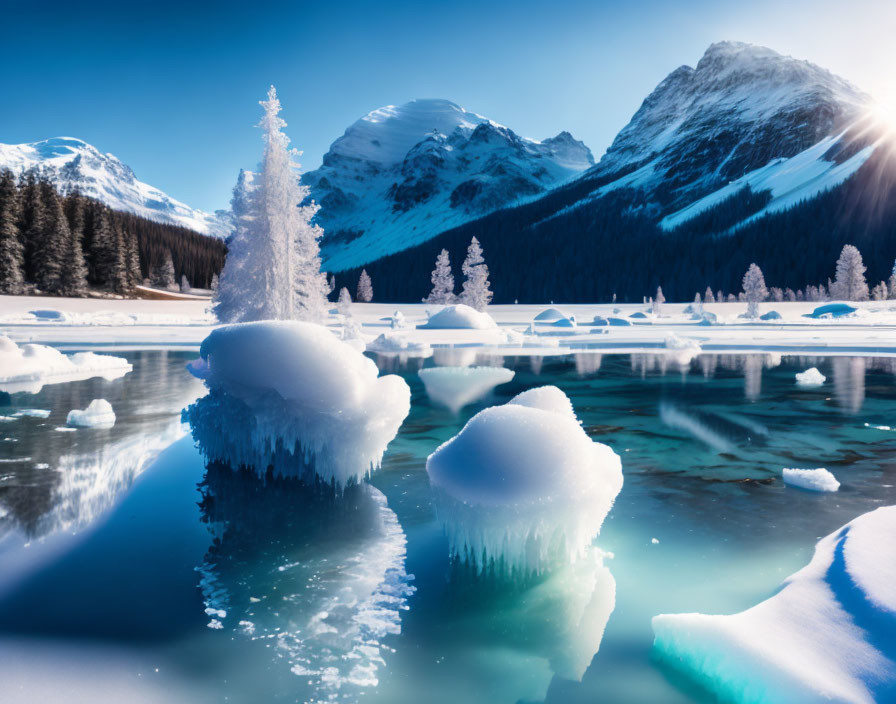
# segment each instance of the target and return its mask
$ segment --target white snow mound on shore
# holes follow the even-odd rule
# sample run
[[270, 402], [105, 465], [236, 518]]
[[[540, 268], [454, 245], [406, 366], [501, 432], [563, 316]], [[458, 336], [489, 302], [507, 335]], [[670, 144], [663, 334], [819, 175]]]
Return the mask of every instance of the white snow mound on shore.
[[383, 453], [410, 410], [410, 389], [404, 380], [394, 375], [380, 377], [374, 362], [321, 326], [298, 321], [266, 321], [223, 326], [213, 331], [201, 344], [199, 359], [187, 365], [192, 374], [204, 380], [211, 392], [184, 413], [206, 458], [228, 462], [232, 466], [250, 466], [263, 474], [270, 464], [277, 474], [300, 476], [313, 472], [323, 481], [341, 486], [379, 467]]
[[784, 483], [807, 490], [827, 492], [834, 492], [838, 490], [840, 486], [839, 482], [830, 471], [824, 468], [808, 469], [784, 468], [782, 474]]
[[23, 344], [19, 346], [8, 337], [0, 335], [0, 390], [12, 393], [19, 392], [37, 393], [45, 384], [58, 383], [100, 376], [109, 379], [117, 378], [131, 371], [132, 365], [124, 358], [85, 352], [66, 355], [51, 347], [37, 344]]
[[418, 329], [495, 329], [497, 325], [493, 318], [485, 312], [480, 312], [464, 304], [449, 305], [431, 316], [426, 324], [417, 325]]
[[623, 484], [620, 458], [606, 445], [592, 442], [562, 399], [565, 395], [558, 389], [539, 389], [526, 392], [505, 405], [488, 408], [475, 415], [457, 435], [438, 448], [427, 460], [427, 471], [435, 494], [437, 514], [447, 530], [452, 553], [482, 568], [492, 559], [509, 571], [540, 572], [559, 562], [574, 561], [590, 547]]
[[115, 425], [116, 419], [114, 411], [110, 403], [104, 399], [93, 399], [85, 410], [72, 409], [68, 414], [66, 423], [68, 427], [91, 428], [109, 428]]
[[801, 703], [828, 702], [867, 704], [894, 700], [896, 689], [896, 505], [865, 513], [818, 542], [811, 563], [785, 580], [783, 588], [772, 597], [743, 612], [734, 615], [666, 614], [653, 617], [656, 651], [671, 665], [684, 669], [724, 701]]
[[428, 368], [419, 370], [418, 374], [424, 385], [428, 396], [434, 401], [456, 412], [465, 406], [481, 399], [498, 385], [511, 381], [515, 375], [514, 371], [500, 367], [474, 366], [446, 366]]
[[796, 373], [795, 377], [798, 385], [803, 386], [819, 386], [825, 383], [826, 378], [817, 368], [813, 367], [802, 372]]

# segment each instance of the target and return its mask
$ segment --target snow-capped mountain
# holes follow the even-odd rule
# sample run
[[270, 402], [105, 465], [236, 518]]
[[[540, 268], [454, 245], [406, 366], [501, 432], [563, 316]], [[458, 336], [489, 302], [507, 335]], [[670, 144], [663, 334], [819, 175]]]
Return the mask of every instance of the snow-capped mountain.
[[79, 139], [68, 137], [58, 137], [32, 143], [20, 144], [0, 144], [0, 168], [10, 168], [16, 175], [35, 167], [65, 193], [78, 189], [82, 194], [100, 201], [115, 210], [133, 213], [148, 219], [180, 226], [205, 234], [223, 237], [230, 233], [229, 216], [225, 213], [211, 214], [194, 209], [172, 198], [160, 190], [138, 180], [132, 170], [113, 155], [101, 153], [94, 147]]
[[354, 123], [332, 144], [319, 169], [303, 175], [303, 182], [311, 188], [311, 197], [322, 206], [316, 220], [325, 230], [322, 251], [327, 270], [343, 270], [416, 245], [447, 229], [541, 193], [577, 175], [594, 164], [590, 149], [566, 132], [540, 142], [521, 137], [508, 128], [446, 100], [430, 99], [376, 109]]

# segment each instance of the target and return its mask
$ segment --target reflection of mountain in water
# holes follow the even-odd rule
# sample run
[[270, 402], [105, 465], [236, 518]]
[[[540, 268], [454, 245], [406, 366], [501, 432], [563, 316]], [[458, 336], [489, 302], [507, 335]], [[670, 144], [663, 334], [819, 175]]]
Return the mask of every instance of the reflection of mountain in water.
[[284, 687], [293, 699], [305, 701], [353, 701], [378, 682], [378, 670], [384, 663], [384, 637], [400, 632], [400, 613], [413, 589], [405, 569], [406, 538], [394, 513], [388, 508], [383, 494], [367, 484], [351, 484], [338, 495], [329, 488], [269, 475], [260, 479], [253, 469], [234, 471], [222, 463], [210, 463], [202, 486], [202, 514], [215, 538], [199, 571], [210, 627], [238, 633], [264, 647], [294, 675]]
[[[16, 407], [40, 408], [52, 411], [48, 419], [26, 417], [4, 425], [4, 434], [14, 437], [15, 443], [5, 443], [22, 461], [3, 464], [4, 480], [0, 488], [0, 538], [19, 531], [26, 541], [61, 532], [73, 532], [89, 525], [112, 506], [158, 453], [185, 434], [179, 418], [180, 408], [195, 398], [201, 386], [183, 374], [183, 358], [167, 352], [148, 352], [128, 355], [135, 371], [118, 380], [93, 379], [45, 387], [39, 394], [14, 394], [9, 401]], [[106, 398], [112, 403], [118, 421], [113, 428], [56, 432], [54, 427], [62, 425], [69, 410], [86, 406], [94, 398]], [[174, 373], [182, 383], [171, 383], [169, 379]]]

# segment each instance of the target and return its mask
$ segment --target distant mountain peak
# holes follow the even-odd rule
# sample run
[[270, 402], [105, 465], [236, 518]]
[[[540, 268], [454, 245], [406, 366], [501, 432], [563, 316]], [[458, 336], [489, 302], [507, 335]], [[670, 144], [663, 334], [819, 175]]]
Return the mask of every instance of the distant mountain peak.
[[224, 237], [230, 232], [229, 218], [219, 211], [213, 215], [192, 208], [172, 198], [160, 190], [138, 180], [132, 169], [112, 154], [104, 153], [77, 137], [61, 136], [25, 144], [0, 144], [0, 168], [8, 168], [17, 174], [32, 169], [38, 170], [53, 182], [60, 191], [66, 193], [76, 190], [87, 196], [98, 200], [115, 210], [132, 213], [148, 219], [180, 226], [205, 234]]

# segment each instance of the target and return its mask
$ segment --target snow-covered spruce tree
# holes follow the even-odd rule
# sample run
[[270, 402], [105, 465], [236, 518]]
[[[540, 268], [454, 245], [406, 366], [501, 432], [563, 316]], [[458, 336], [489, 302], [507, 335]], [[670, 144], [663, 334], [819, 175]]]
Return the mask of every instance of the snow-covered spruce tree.
[[871, 299], [875, 301], [882, 301], [887, 300], [888, 292], [887, 284], [882, 281], [872, 289], [871, 294]]
[[652, 299], [651, 308], [654, 315], [658, 315], [661, 313], [662, 305], [665, 301], [665, 298], [661, 286], [658, 286], [656, 294], [656, 297]]
[[708, 285], [704, 295], [704, 303], [715, 303], [715, 298], [712, 290]]
[[125, 254], [127, 277], [127, 285], [129, 290], [133, 290], [138, 285], [142, 282], [142, 271], [140, 263], [139, 248], [136, 235], [132, 232], [125, 232], [124, 235], [126, 241]]
[[180, 287], [180, 293], [190, 293], [191, 287], [187, 278], [184, 273], [181, 278]]
[[748, 305], [746, 314], [749, 319], [758, 318], [758, 304], [767, 298], [768, 292], [761, 269], [755, 263], [751, 263], [743, 278], [742, 284], [744, 296]]
[[25, 289], [24, 262], [24, 249], [20, 240], [18, 224], [19, 218], [19, 209], [18, 192], [12, 172], [4, 169], [0, 175], [0, 293], [9, 294], [23, 294]]
[[368, 303], [372, 301], [373, 295], [373, 289], [371, 280], [365, 269], [362, 269], [357, 288], [356, 301]]
[[888, 299], [896, 299], [896, 263], [895, 261], [892, 271], [888, 281]]
[[784, 299], [784, 294], [783, 290], [779, 287], [771, 287], [769, 290], [769, 294], [770, 298], [776, 302], [782, 302]]
[[287, 123], [278, 115], [282, 108], [272, 85], [265, 100], [260, 102], [264, 112], [259, 126], [262, 130], [265, 148], [257, 173], [241, 172], [231, 201], [236, 229], [228, 240], [228, 253], [215, 298], [214, 311], [221, 322], [238, 322], [271, 319], [296, 319], [321, 323], [326, 315], [328, 284], [321, 267], [319, 245], [322, 229], [310, 223], [319, 208], [316, 204], [301, 205], [309, 196], [309, 189], [300, 184], [297, 175], [296, 151], [289, 148], [289, 138], [282, 132]]
[[448, 250], [442, 249], [436, 260], [435, 267], [431, 275], [431, 281], [433, 285], [432, 290], [426, 299], [426, 303], [437, 304], [450, 304], [454, 298], [454, 277], [451, 268]]
[[866, 270], [859, 251], [854, 245], [844, 245], [836, 265], [836, 276], [830, 291], [831, 297], [843, 300], [860, 301], [868, 299], [868, 288], [864, 274]]
[[219, 279], [218, 274], [213, 274], [210, 285], [210, 290], [214, 292], [218, 290]]
[[784, 290], [784, 300], [791, 302], [795, 302], [797, 299], [795, 292], [789, 287]]
[[351, 307], [352, 299], [349, 291], [346, 287], [342, 287], [339, 293], [337, 304], [337, 311], [346, 318], [351, 317]]
[[467, 256], [461, 268], [465, 278], [461, 295], [461, 302], [481, 312], [485, 310], [493, 296], [488, 278], [489, 272], [485, 263], [481, 247], [476, 237], [473, 237], [467, 251]]
[[87, 275], [88, 271], [82, 248], [80, 231], [69, 229], [68, 236], [65, 246], [65, 263], [60, 272], [59, 294], [64, 296], [77, 297], [85, 296], [88, 291]]
[[151, 276], [151, 282], [154, 287], [167, 290], [177, 289], [175, 278], [175, 270], [170, 249], [165, 254], [163, 261], [158, 264], [153, 270]]

